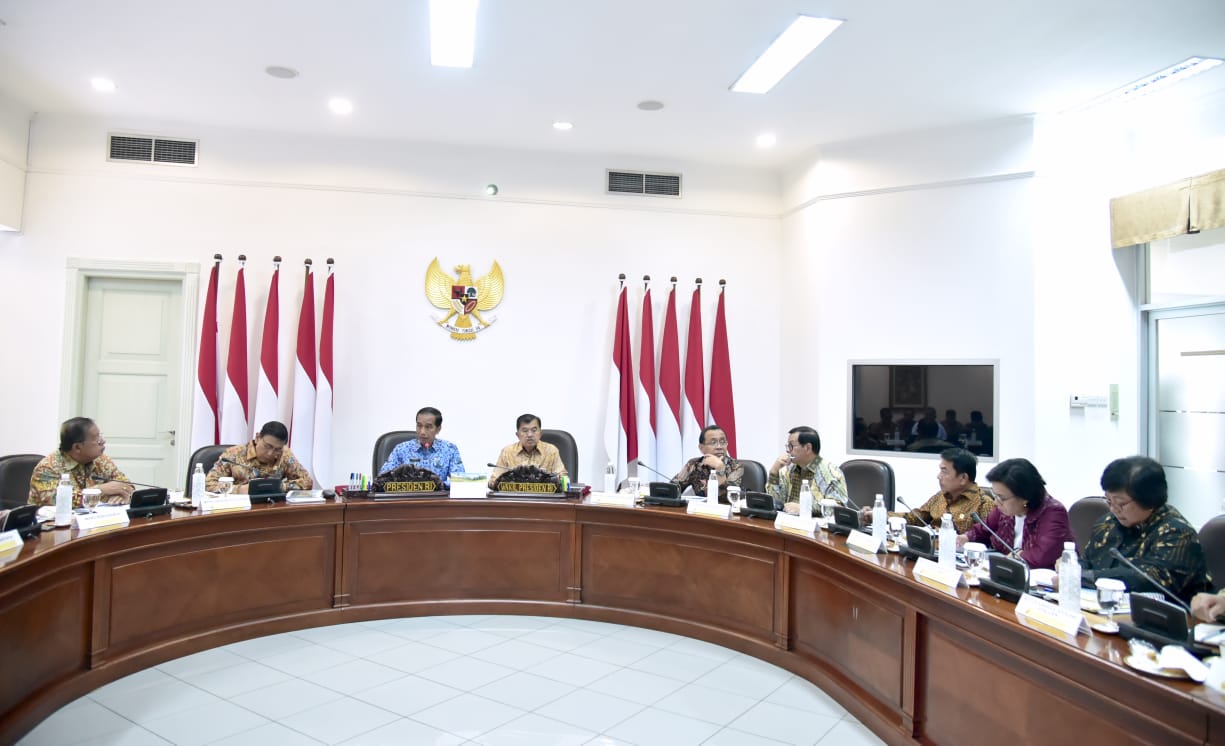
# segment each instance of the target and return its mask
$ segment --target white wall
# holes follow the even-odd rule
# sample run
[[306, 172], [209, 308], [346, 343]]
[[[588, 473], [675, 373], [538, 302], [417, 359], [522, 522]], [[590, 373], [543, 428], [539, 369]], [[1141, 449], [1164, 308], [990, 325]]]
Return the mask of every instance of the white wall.
[[[369, 470], [370, 449], [378, 433], [411, 426], [416, 408], [429, 404], [445, 412], [443, 437], [457, 441], [470, 468], [480, 467], [513, 439], [514, 417], [527, 410], [542, 416], [545, 426], [570, 429], [580, 442], [581, 477], [590, 481], [603, 462], [602, 434], [617, 274], [683, 277], [680, 321], [684, 329], [693, 278], [728, 279], [729, 330], [742, 456], [771, 454], [778, 435], [778, 330], [772, 321], [781, 315], [777, 177], [770, 173], [669, 164], [548, 157], [343, 140], [299, 139], [254, 133], [45, 117], [34, 127], [24, 235], [0, 239], [6, 270], [0, 277], [0, 310], [7, 319], [37, 319], [37, 323], [6, 323], [0, 333], [3, 349], [34, 350], [27, 364], [6, 366], [0, 400], [8, 421], [22, 424], [0, 432], [0, 452], [50, 451], [59, 421], [65, 263], [68, 257], [202, 262], [204, 275], [213, 252], [226, 256], [221, 287], [222, 351], [226, 346], [237, 254], [246, 253], [251, 359], [255, 360], [273, 254], [283, 255], [281, 389], [291, 386], [292, 340], [301, 299], [301, 259], [337, 259], [337, 309], [334, 471]], [[499, 320], [473, 342], [455, 342], [433, 324], [423, 289], [425, 268], [435, 256], [446, 268], [468, 262], [479, 276], [497, 259], [506, 275], [506, 298], [492, 314]], [[199, 169], [105, 163], [105, 132], [122, 129], [201, 138]], [[604, 166], [658, 168], [685, 173], [686, 196], [682, 201], [602, 195]], [[712, 337], [716, 294], [704, 294], [706, 336]], [[662, 324], [665, 283], [655, 283], [656, 321]], [[490, 181], [503, 187], [497, 200], [475, 196]], [[637, 326], [640, 280], [631, 294]], [[316, 277], [317, 304], [322, 303], [322, 273]]]
[[16, 100], [0, 94], [0, 230], [20, 230], [24, 194], [28, 137], [32, 113], [30, 109]]

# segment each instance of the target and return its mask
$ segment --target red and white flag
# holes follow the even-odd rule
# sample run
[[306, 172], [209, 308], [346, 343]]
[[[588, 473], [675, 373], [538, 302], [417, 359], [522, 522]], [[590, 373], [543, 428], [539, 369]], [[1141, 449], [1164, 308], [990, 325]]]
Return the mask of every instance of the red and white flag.
[[681, 377], [675, 282], [673, 277], [673, 286], [668, 297], [662, 335], [659, 364], [659, 393], [664, 404], [659, 408], [656, 423], [657, 443], [656, 450], [656, 463], [649, 464], [664, 474], [676, 473], [684, 460], [681, 436]]
[[[653, 469], [663, 470], [656, 462], [656, 375], [653, 312], [650, 288], [646, 286], [642, 304], [639, 362], [639, 372], [636, 409], [638, 434], [637, 447], [638, 459]], [[637, 472], [639, 477], [647, 478], [649, 474], [644, 474], [645, 469]]]
[[692, 295], [689, 321], [684, 376], [684, 397], [682, 401], [682, 413], [681, 426], [683, 454], [698, 454], [698, 440], [706, 421], [705, 404], [706, 398], [705, 386], [700, 284], [700, 280]]
[[290, 428], [290, 447], [297, 459], [309, 471], [314, 474], [312, 459], [317, 368], [315, 338], [315, 319], [313, 277], [309, 258], [307, 258], [305, 284], [298, 325], [294, 377], [292, 417]]
[[632, 367], [632, 349], [627, 302], [627, 289], [623, 286], [620, 291], [616, 314], [616, 327], [612, 351], [607, 408], [606, 431], [606, 445], [608, 456], [614, 463], [617, 483], [628, 474], [628, 464], [638, 458], [637, 429], [635, 411], [635, 386]]
[[210, 276], [203, 313], [197, 369], [197, 381], [194, 389], [192, 427], [190, 445], [193, 451], [199, 448], [220, 443], [218, 404], [219, 359], [218, 354], [218, 319], [217, 310], [218, 278], [221, 255], [217, 253], [214, 257], [214, 263]]
[[245, 443], [250, 437], [248, 398], [247, 331], [245, 277], [245, 256], [239, 255], [240, 268], [237, 274], [226, 365], [226, 376], [221, 405], [221, 442], [229, 444]]
[[319, 344], [319, 372], [314, 423], [313, 452], [312, 457], [316, 481], [325, 488], [334, 484], [331, 462], [332, 454], [333, 376], [334, 270], [334, 262], [330, 257], [327, 261], [328, 268]]
[[732, 459], [736, 458], [736, 433], [733, 388], [731, 376], [729, 347], [725, 314], [725, 287], [721, 287], [717, 308], [713, 344], [710, 379], [709, 405], [711, 424], [718, 425], [725, 433], [728, 443], [728, 454]]
[[279, 397], [279, 277], [280, 256], [274, 258], [274, 272], [271, 280], [264, 318], [261, 340], [260, 368], [256, 383], [255, 412], [253, 423], [255, 429], [261, 428], [267, 422], [281, 420]]

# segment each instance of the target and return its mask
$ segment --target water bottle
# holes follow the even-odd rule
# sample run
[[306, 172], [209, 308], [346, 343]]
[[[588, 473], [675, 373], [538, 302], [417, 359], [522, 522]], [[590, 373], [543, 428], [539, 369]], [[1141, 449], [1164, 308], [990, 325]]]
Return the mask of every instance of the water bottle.
[[191, 486], [191, 504], [193, 508], [200, 508], [205, 492], [205, 475], [202, 467], [202, 463], [196, 463], [192, 477]]
[[719, 483], [716, 471], [712, 469], [708, 477], [706, 488], [706, 501], [712, 504], [717, 504], [719, 496]]
[[69, 474], [63, 473], [55, 492], [55, 517], [54, 522], [56, 527], [66, 527], [71, 525], [73, 504], [73, 488]]
[[888, 531], [888, 515], [884, 503], [882, 494], [876, 494], [872, 512], [872, 537], [883, 544], [887, 541]]
[[802, 480], [799, 497], [799, 515], [804, 518], [811, 518], [813, 514], [813, 496], [809, 482], [808, 479]]
[[1059, 591], [1058, 596], [1060, 608], [1078, 613], [1081, 609], [1080, 602], [1081, 570], [1074, 542], [1065, 542], [1063, 552], [1060, 561], [1058, 577], [1059, 581]]
[[956, 550], [956, 531], [951, 513], [943, 513], [941, 527], [939, 532], [938, 555], [938, 561], [940, 565], [950, 568], [956, 568], [955, 554]]
[[609, 461], [606, 467], [604, 475], [604, 492], [607, 493], [612, 494], [616, 492], [616, 469], [614, 463]]

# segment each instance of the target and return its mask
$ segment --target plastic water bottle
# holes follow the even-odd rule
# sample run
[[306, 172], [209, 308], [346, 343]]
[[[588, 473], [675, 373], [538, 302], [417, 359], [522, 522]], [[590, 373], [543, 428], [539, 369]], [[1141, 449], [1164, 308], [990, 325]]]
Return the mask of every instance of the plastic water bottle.
[[951, 513], [943, 513], [941, 527], [939, 533], [938, 556], [938, 563], [943, 566], [955, 569], [956, 538], [957, 536]]
[[708, 477], [706, 488], [706, 501], [711, 504], [717, 504], [719, 496], [719, 483], [716, 471], [712, 469]]
[[887, 541], [888, 533], [888, 515], [884, 503], [882, 494], [876, 494], [872, 512], [872, 537], [883, 544]]
[[192, 476], [191, 489], [191, 504], [193, 508], [200, 508], [205, 492], [205, 475], [202, 467], [202, 463], [196, 463]]
[[604, 493], [612, 494], [616, 492], [616, 469], [614, 464], [610, 460], [606, 467], [604, 475]]
[[811, 518], [813, 514], [813, 496], [809, 482], [808, 479], [802, 480], [799, 497], [799, 515], [804, 518]]
[[60, 527], [70, 526], [72, 521], [73, 497], [73, 489], [69, 474], [63, 473], [55, 492], [55, 526]]
[[1080, 603], [1081, 569], [1078, 559], [1074, 542], [1065, 542], [1063, 552], [1060, 561], [1058, 578], [1059, 582], [1059, 591], [1058, 595], [1060, 608], [1079, 613], [1081, 609]]

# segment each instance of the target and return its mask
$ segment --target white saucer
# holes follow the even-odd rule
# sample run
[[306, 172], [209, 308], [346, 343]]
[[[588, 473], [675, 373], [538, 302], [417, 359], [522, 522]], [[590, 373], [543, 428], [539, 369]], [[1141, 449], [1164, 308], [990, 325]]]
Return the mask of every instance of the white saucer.
[[1100, 622], [1091, 625], [1091, 629], [1100, 633], [1110, 635], [1114, 635], [1119, 633], [1119, 627], [1117, 623]]

